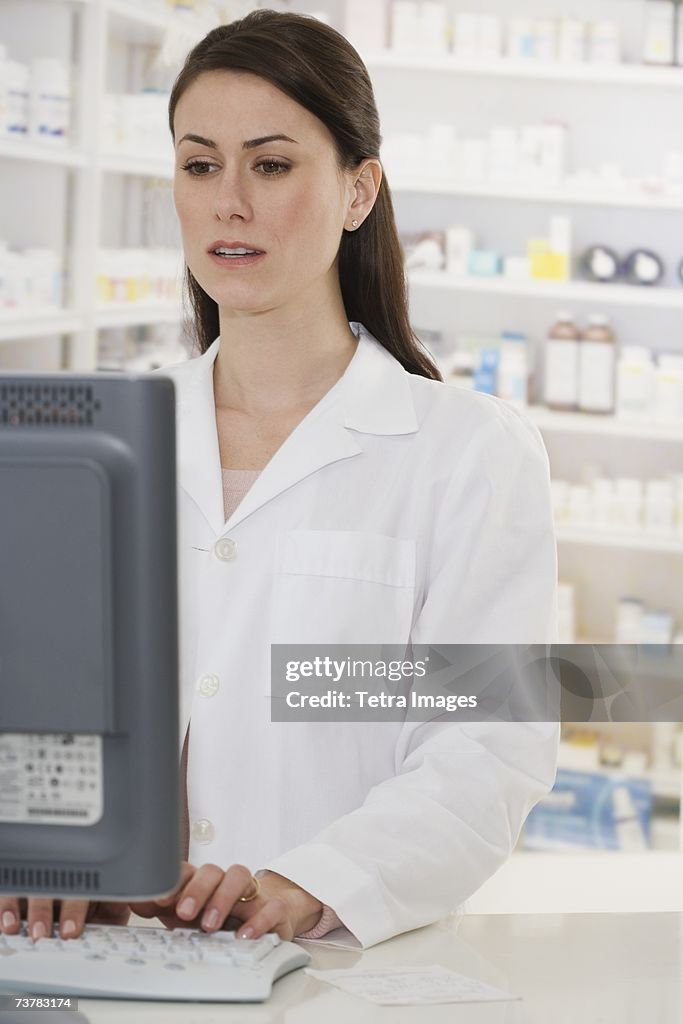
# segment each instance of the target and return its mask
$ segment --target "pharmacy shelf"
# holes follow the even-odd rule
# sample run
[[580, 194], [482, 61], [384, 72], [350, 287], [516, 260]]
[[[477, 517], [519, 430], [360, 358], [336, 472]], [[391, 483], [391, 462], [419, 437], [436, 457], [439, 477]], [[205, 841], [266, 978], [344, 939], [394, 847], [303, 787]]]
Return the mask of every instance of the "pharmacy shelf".
[[51, 146], [47, 144], [10, 138], [11, 139], [0, 139], [0, 158], [5, 157], [32, 162], [53, 164], [65, 167], [81, 167], [86, 165], [86, 159], [84, 153], [73, 147], [67, 146]]
[[0, 311], [0, 341], [9, 342], [28, 338], [73, 333], [82, 329], [84, 320], [83, 315], [76, 311], [55, 308], [49, 309], [14, 312]]
[[637, 64], [626, 64], [604, 65], [551, 63], [506, 59], [469, 61], [450, 55], [431, 55], [398, 53], [389, 50], [364, 53], [364, 60], [370, 72], [384, 70], [448, 73], [465, 76], [580, 83], [592, 85], [649, 87], [663, 89], [683, 89], [683, 68], [673, 67], [655, 67]]
[[447, 195], [466, 198], [482, 198], [565, 205], [589, 205], [614, 207], [626, 209], [640, 209], [666, 211], [683, 210], [683, 195], [674, 195], [630, 189], [592, 190], [566, 186], [532, 188], [506, 183], [497, 184], [489, 183], [479, 184], [431, 179], [391, 178], [391, 192]]
[[631, 420], [609, 415], [602, 416], [585, 413], [558, 412], [541, 406], [529, 406], [524, 413], [531, 418], [542, 432], [572, 433], [609, 436], [657, 441], [683, 442], [683, 423], [658, 423], [652, 420]]
[[486, 293], [520, 298], [529, 297], [541, 299], [629, 306], [683, 310], [683, 288], [658, 288], [602, 284], [589, 282], [513, 281], [502, 276], [492, 277], [456, 276], [443, 271], [432, 271], [420, 270], [409, 273], [409, 284], [414, 287], [470, 293]]
[[605, 547], [623, 548], [633, 551], [641, 551], [651, 553], [678, 555], [683, 555], [683, 538], [669, 537], [655, 537], [637, 532], [616, 532], [612, 529], [602, 531], [589, 526], [563, 525], [556, 525], [555, 531], [556, 539], [559, 543], [587, 545]]
[[[8, 342], [30, 338], [74, 333], [84, 329], [85, 315], [77, 311], [53, 309], [7, 313], [0, 310], [0, 342]], [[96, 328], [104, 328], [179, 323], [183, 315], [180, 301], [152, 303], [125, 303], [97, 306], [95, 316]]]
[[[640, 772], [623, 770], [621, 767], [587, 763], [583, 765], [579, 764], [563, 763], [561, 756], [557, 767], [564, 770], [596, 773], [627, 779], [642, 779], [648, 781], [653, 796], [668, 801], [680, 801], [683, 788], [683, 770], [673, 767], [667, 770], [658, 770], [647, 768]], [[575, 723], [583, 730], [599, 734], [605, 734], [606, 729], [615, 724], [602, 722]]]
[[101, 328], [106, 328], [132, 326], [138, 326], [167, 323], [172, 324], [179, 323], [183, 315], [180, 301], [168, 301], [153, 303], [137, 303], [99, 304], [96, 308], [96, 327]]
[[[653, 796], [666, 801], [680, 801], [683, 788], [683, 772], [673, 767], [668, 770], [656, 770], [647, 768], [640, 772], [632, 771], [626, 771], [617, 766], [596, 765], [588, 763], [584, 765], [568, 763], [563, 763], [561, 757], [558, 763], [558, 769], [603, 774], [608, 777], [631, 779], [641, 779], [648, 782]], [[604, 734], [606, 727], [615, 723], [587, 722], [589, 723], [575, 723], [583, 729], [600, 734]]]
[[167, 159], [161, 157], [155, 158], [142, 158], [134, 154], [110, 152], [101, 154], [99, 167], [103, 172], [145, 177], [149, 177], [167, 180], [172, 180], [174, 172], [174, 162], [172, 156]]

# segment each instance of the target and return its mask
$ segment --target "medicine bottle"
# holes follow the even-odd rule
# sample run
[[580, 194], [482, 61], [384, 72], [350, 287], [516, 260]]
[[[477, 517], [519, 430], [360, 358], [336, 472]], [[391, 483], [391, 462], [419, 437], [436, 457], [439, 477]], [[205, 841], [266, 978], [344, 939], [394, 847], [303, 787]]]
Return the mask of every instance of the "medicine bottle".
[[544, 401], [548, 407], [557, 410], [572, 411], [578, 408], [579, 356], [580, 333], [571, 314], [566, 312], [561, 312], [549, 332], [545, 348]]
[[670, 65], [674, 63], [675, 53], [675, 41], [676, 7], [674, 0], [646, 0], [645, 11], [643, 62], [647, 64]]
[[670, 536], [674, 534], [676, 527], [676, 495], [674, 483], [670, 480], [648, 480], [645, 487], [645, 500], [643, 514], [644, 526], [647, 533], [657, 535]]
[[521, 333], [511, 332], [503, 332], [501, 337], [500, 356], [497, 387], [498, 396], [518, 407], [526, 407], [528, 396], [528, 379], [527, 336]]
[[447, 382], [452, 385], [457, 386], [464, 387], [470, 390], [474, 389], [474, 358], [472, 353], [468, 351], [459, 351], [454, 353], [450, 367], [450, 371], [448, 375]]
[[616, 414], [625, 418], [644, 419], [651, 415], [654, 393], [654, 383], [655, 365], [649, 350], [641, 346], [623, 346], [617, 366], [616, 395]]
[[641, 600], [635, 597], [625, 596], [620, 599], [617, 606], [615, 636], [615, 644], [636, 644], [640, 643], [644, 610]]
[[588, 326], [583, 333], [579, 350], [579, 393], [578, 406], [581, 411], [596, 413], [612, 413], [614, 409], [615, 343], [615, 337], [606, 316], [595, 314], [588, 317]]
[[38, 141], [53, 144], [65, 144], [68, 138], [71, 116], [71, 98], [70, 71], [68, 65], [59, 60], [51, 58], [34, 58], [31, 63], [31, 78], [29, 92], [28, 115], [28, 135]]
[[29, 72], [28, 65], [14, 60], [7, 60], [5, 64], [5, 74], [7, 113], [5, 129], [8, 136], [15, 138], [25, 138], [28, 131]]
[[683, 423], [683, 355], [663, 353], [658, 356], [657, 365], [654, 376], [654, 417], [659, 421]]

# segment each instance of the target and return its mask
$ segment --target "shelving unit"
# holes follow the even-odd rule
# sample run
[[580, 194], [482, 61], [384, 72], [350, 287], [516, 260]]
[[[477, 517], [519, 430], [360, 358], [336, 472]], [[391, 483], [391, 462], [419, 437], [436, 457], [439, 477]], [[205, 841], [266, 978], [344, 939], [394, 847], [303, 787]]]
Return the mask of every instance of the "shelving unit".
[[588, 545], [600, 547], [625, 549], [631, 551], [648, 552], [661, 555], [683, 555], [683, 538], [654, 537], [635, 533], [621, 533], [605, 530], [598, 530], [588, 527], [570, 526], [561, 524], [556, 527], [556, 536], [558, 543]]
[[580, 83], [592, 86], [629, 87], [653, 89], [683, 90], [683, 68], [654, 67], [625, 63], [617, 65], [566, 64], [504, 59], [488, 61], [468, 61], [449, 55], [429, 55], [396, 53], [391, 51], [364, 52], [364, 59], [370, 73], [387, 70], [425, 74], [445, 73], [452, 76], [497, 78], [540, 81], [546, 83]]
[[103, 152], [100, 159], [100, 167], [103, 172], [107, 173], [156, 178], [170, 181], [173, 176], [173, 166], [171, 161], [146, 157], [139, 157], [123, 153]]
[[[415, 174], [387, 168], [400, 226], [408, 234], [464, 223], [474, 230], [481, 247], [512, 255], [526, 255], [526, 238], [542, 234], [548, 213], [570, 213], [576, 230], [575, 249], [602, 242], [623, 253], [640, 244], [656, 249], [658, 240], [670, 245], [664, 256], [670, 270], [666, 286], [650, 288], [595, 284], [587, 281], [551, 282], [453, 276], [443, 272], [411, 271], [407, 282], [416, 325], [453, 341], [456, 333], [490, 337], [502, 330], [523, 330], [538, 342], [563, 306], [582, 316], [602, 310], [624, 327], [624, 344], [650, 343], [658, 350], [683, 351], [679, 322], [683, 290], [672, 271], [683, 256], [683, 244], [671, 245], [671, 221], [683, 207], [683, 195], [653, 191], [648, 183], [662, 157], [645, 160], [626, 142], [622, 165], [630, 183], [616, 188], [579, 186], [571, 177], [556, 187], [516, 181], [461, 181], [452, 167], [421, 167]], [[424, 136], [430, 121], [454, 126], [458, 137], [482, 138], [488, 128], [557, 121], [581, 128], [570, 136], [576, 167], [599, 167], [623, 155], [609, 150], [608, 141], [618, 144], [626, 108], [630, 125], [671, 125], [667, 149], [683, 149], [683, 132], [676, 129], [683, 68], [653, 68], [632, 64], [610, 67], [554, 65], [506, 61], [468, 62], [449, 56], [421, 56], [381, 52], [363, 54], [373, 77], [384, 130]], [[469, 912], [534, 912], [660, 910], [683, 909], [681, 796], [683, 779], [678, 768], [664, 773], [651, 769], [646, 772], [655, 799], [680, 808], [674, 825], [666, 818], [666, 832], [676, 851], [539, 853], [520, 850], [467, 902]], [[618, 594], [640, 592], [650, 607], [674, 607], [683, 624], [683, 594], [672, 582], [680, 573], [683, 539], [609, 533], [562, 523], [557, 530], [561, 577], [575, 583], [590, 609], [583, 626], [584, 643], [614, 635], [610, 615], [592, 617], [593, 607], [614, 608]], [[606, 475], [653, 475], [683, 471], [683, 423], [627, 420], [611, 416], [559, 413], [534, 404], [525, 411], [543, 433], [554, 475], [572, 480], [580, 459], [607, 467]], [[505, 17], [524, 13], [500, 2], [485, 9]], [[571, 15], [595, 21], [601, 9], [573, 7]], [[609, 111], [611, 116], [601, 135], [594, 122]], [[647, 340], [626, 334], [647, 326]], [[451, 10], [472, 10], [457, 0]], [[519, 224], [534, 225], [522, 233]]]
[[517, 184], [504, 184], [461, 182], [454, 180], [428, 180], [397, 177], [391, 174], [391, 188], [393, 193], [414, 193], [418, 194], [497, 199], [533, 203], [548, 203], [563, 206], [567, 205], [611, 207], [626, 209], [666, 211], [683, 211], [683, 195], [664, 194], [629, 188], [598, 191], [578, 188], [570, 184], [551, 188], [540, 186], [529, 187]]
[[70, 146], [52, 146], [22, 140], [4, 139], [0, 138], [0, 159], [7, 158], [38, 163], [54, 164], [66, 168], [82, 167], [86, 166], [86, 157], [84, 153]]
[[[135, 183], [157, 178], [169, 184], [173, 173], [172, 160], [141, 154], [102, 151], [100, 137], [101, 103], [115, 46], [124, 51], [124, 65], [131, 69], [161, 44], [171, 24], [175, 33], [183, 33], [183, 20], [152, 3], [136, 4], [128, 0], [41, 0], [73, 23], [65, 33], [73, 39], [71, 52], [61, 52], [62, 58], [70, 60], [76, 68], [77, 93], [74, 97], [73, 143], [67, 146], [52, 146], [23, 140], [0, 139], [0, 165], [45, 167], [55, 178], [45, 178], [45, 187], [68, 191], [63, 243], [66, 266], [66, 309], [20, 309], [0, 312], [0, 343], [36, 339], [62, 339], [65, 369], [90, 371], [96, 368], [99, 332], [105, 329], [167, 324], [179, 330], [183, 313], [181, 302], [114, 304], [105, 307], [97, 302], [94, 274], [97, 252], [102, 244], [102, 195], [120, 194], [125, 180]], [[79, 96], [88, 96], [88, 103], [78, 103]], [[40, 52], [49, 52], [45, 41]]]
[[500, 277], [481, 278], [473, 276], [460, 277], [441, 271], [420, 270], [409, 273], [410, 287], [471, 293], [482, 293], [517, 298], [530, 298], [565, 302], [620, 306], [635, 306], [654, 309], [683, 310], [683, 288], [643, 287], [623, 285], [613, 285], [579, 281], [558, 282], [548, 281], [515, 281]]
[[683, 443], [683, 424], [621, 418], [609, 415], [595, 415], [587, 413], [569, 413], [554, 411], [542, 406], [530, 406], [525, 412], [536, 424], [543, 433], [580, 434], [602, 437], [611, 437], [627, 439], [640, 439], [649, 441]]
[[122, 303], [106, 305], [97, 305], [96, 310], [96, 324], [99, 329], [111, 327], [136, 326], [155, 324], [179, 324], [181, 317], [180, 303], [168, 302], [148, 303], [144, 302], [136, 303]]
[[0, 315], [0, 342], [53, 334], [65, 334], [82, 330], [84, 322], [83, 316], [76, 312], [60, 309], [48, 309], [34, 312], [24, 312], [16, 314], [4, 312]]

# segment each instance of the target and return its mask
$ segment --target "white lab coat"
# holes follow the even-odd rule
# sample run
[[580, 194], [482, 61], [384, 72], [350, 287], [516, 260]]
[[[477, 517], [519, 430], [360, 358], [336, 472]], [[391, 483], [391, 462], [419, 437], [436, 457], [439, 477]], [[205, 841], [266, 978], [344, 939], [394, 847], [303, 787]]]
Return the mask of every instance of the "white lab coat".
[[[553, 640], [556, 564], [547, 457], [536, 428], [504, 402], [409, 374], [360, 324], [350, 324], [360, 343], [344, 374], [283, 443], [228, 521], [224, 521], [212, 373], [220, 338], [201, 357], [160, 371], [174, 379], [177, 393], [181, 652], [181, 738], [191, 718], [187, 780], [190, 830], [189, 862], [269, 868], [287, 876], [333, 908], [362, 947], [439, 919], [460, 906], [509, 856], [529, 809], [553, 786], [558, 724], [272, 723], [270, 719], [270, 643], [545, 643]], [[234, 559], [220, 558], [217, 539], [232, 541]]]

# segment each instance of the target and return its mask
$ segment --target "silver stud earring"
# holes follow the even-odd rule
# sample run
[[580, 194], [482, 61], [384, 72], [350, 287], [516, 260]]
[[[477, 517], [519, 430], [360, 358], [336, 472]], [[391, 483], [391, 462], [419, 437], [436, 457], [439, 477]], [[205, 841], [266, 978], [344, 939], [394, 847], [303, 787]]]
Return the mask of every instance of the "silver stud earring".
[[352, 226], [355, 227], [359, 226], [358, 225], [358, 220], [353, 220], [352, 222]]

